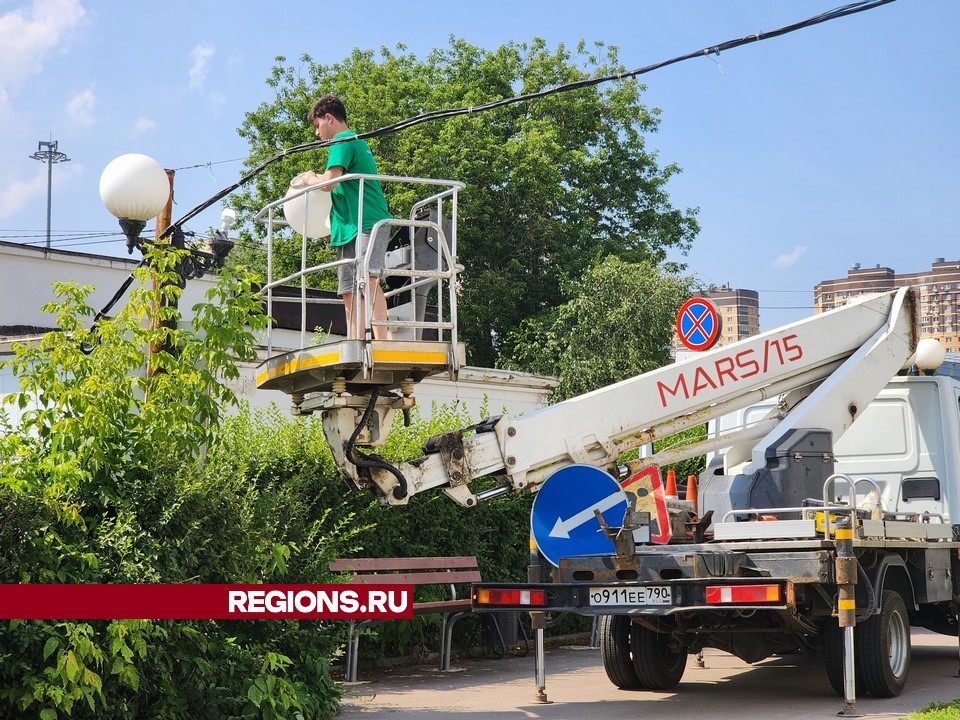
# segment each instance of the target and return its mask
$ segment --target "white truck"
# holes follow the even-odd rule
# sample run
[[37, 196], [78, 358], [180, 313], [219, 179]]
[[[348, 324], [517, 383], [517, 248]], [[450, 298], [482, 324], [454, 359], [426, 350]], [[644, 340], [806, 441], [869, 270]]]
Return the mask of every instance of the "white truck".
[[[622, 523], [611, 522], [588, 500], [582, 509], [610, 539], [610, 550], [585, 555], [575, 550], [551, 563], [532, 561], [525, 584], [482, 583], [471, 590], [476, 610], [530, 610], [540, 631], [544, 613], [566, 611], [599, 617], [601, 655], [608, 678], [621, 688], [663, 690], [677, 686], [690, 655], [711, 646], [753, 663], [776, 653], [821, 652], [828, 678], [851, 712], [858, 691], [889, 698], [902, 692], [910, 665], [910, 626], [957, 635], [960, 564], [960, 382], [946, 377], [900, 374], [917, 359], [919, 311], [914, 291], [903, 287], [694, 357], [519, 417], [496, 416], [473, 427], [429, 439], [423, 456], [396, 465], [368, 451], [384, 441], [394, 410], [411, 407], [416, 380], [432, 373], [456, 370], [463, 353], [456, 340], [455, 304], [433, 340], [397, 341], [351, 340], [281, 354], [263, 363], [259, 386], [287, 390], [303, 412], [322, 411], [328, 440], [345, 478], [388, 504], [404, 503], [416, 493], [438, 488], [466, 508], [504, 493], [537, 492], [558, 472], [572, 465], [596, 467], [627, 486]], [[759, 419], [724, 435], [634, 461], [625, 474], [619, 460], [623, 453], [690, 427], [766, 403], [771, 408]], [[717, 450], [717, 458], [699, 480], [699, 504], [664, 496], [649, 468]], [[435, 282], [455, 284], [455, 242], [445, 264], [430, 276]], [[440, 225], [413, 221], [410, 228], [443, 235]], [[543, 689], [542, 631], [538, 633], [538, 686]], [[637, 477], [652, 477], [654, 482], [636, 485]]]

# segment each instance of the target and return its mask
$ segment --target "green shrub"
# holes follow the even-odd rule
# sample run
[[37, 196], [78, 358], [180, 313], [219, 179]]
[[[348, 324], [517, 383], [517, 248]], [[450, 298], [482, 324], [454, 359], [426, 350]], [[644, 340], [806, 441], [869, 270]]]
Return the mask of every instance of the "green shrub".
[[944, 703], [934, 703], [929, 705], [918, 711], [909, 714], [904, 720], [956, 720], [960, 719], [960, 699]]

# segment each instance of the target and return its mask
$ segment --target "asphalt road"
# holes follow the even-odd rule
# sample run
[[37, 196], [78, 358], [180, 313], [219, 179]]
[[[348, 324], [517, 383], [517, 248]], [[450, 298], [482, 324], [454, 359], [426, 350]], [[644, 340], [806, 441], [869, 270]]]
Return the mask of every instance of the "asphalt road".
[[[706, 650], [704, 668], [698, 668], [691, 656], [683, 679], [675, 691], [664, 693], [620, 691], [609, 682], [600, 664], [599, 652], [595, 649], [563, 647], [547, 649], [546, 689], [549, 705], [535, 702], [534, 656], [459, 661], [453, 672], [441, 673], [432, 667], [406, 668], [385, 672], [360, 670], [360, 682], [347, 684], [342, 717], [355, 720], [382, 717], [394, 720], [556, 720], [609, 719], [676, 720], [683, 717], [706, 720], [797, 719], [836, 717], [843, 707], [842, 699], [831, 691], [820, 657], [796, 656], [775, 657], [751, 666], [719, 651]], [[856, 708], [861, 718], [894, 720], [934, 702], [945, 702], [959, 697], [958, 639], [915, 630], [910, 678], [902, 696], [891, 699], [858, 698]]]

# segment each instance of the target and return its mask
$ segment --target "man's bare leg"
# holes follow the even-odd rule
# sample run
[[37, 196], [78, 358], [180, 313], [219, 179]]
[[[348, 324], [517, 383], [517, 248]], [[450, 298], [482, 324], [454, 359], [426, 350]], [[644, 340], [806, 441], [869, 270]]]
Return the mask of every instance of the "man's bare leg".
[[[372, 305], [372, 319], [375, 321], [387, 321], [387, 304], [383, 289], [376, 277], [370, 276], [368, 287], [373, 288]], [[373, 337], [377, 340], [384, 340], [388, 339], [388, 328], [384, 325], [373, 325]]]
[[[365, 322], [363, 317], [364, 303], [363, 293], [359, 295], [361, 315], [359, 322], [355, 314], [354, 301], [355, 297], [354, 293], [344, 293], [342, 297], [344, 304], [347, 326], [347, 338], [352, 339], [363, 339], [365, 335]], [[369, 276], [369, 287], [373, 288], [372, 309], [372, 319], [376, 321], [387, 321], [387, 302], [382, 288], [375, 276]], [[384, 340], [388, 339], [387, 327], [374, 325], [372, 329], [374, 340]], [[362, 327], [357, 327], [358, 323]]]
[[354, 293], [344, 293], [342, 297], [344, 305], [348, 339], [360, 339], [360, 335], [356, 327], [356, 318], [354, 312]]

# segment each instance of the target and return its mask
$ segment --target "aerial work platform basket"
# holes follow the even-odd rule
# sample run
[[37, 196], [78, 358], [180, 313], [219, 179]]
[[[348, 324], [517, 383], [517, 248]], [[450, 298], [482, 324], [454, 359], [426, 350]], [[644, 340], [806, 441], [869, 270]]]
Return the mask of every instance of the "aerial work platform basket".
[[[371, 294], [367, 292], [372, 243], [364, 257], [311, 265], [308, 259], [329, 229], [330, 195], [319, 185], [291, 189], [286, 196], [266, 206], [254, 219], [266, 225], [267, 277], [264, 293], [269, 318], [280, 304], [296, 305], [300, 311], [299, 337], [291, 342], [291, 332], [282, 341], [274, 327], [267, 328], [267, 358], [257, 370], [257, 388], [280, 390], [292, 396], [295, 412], [307, 413], [347, 402], [334, 402], [333, 396], [366, 396], [375, 390], [382, 396], [398, 391], [407, 401], [393, 404], [404, 407], [412, 405], [413, 386], [426, 377], [442, 374], [454, 380], [464, 360], [464, 349], [457, 336], [457, 274], [462, 269], [456, 262], [457, 197], [463, 183], [425, 178], [349, 174], [337, 178], [336, 182], [358, 181], [362, 204], [363, 187], [373, 181], [401, 185], [399, 196], [415, 198], [406, 217], [378, 221], [369, 232], [374, 236], [383, 225], [389, 226], [393, 235], [387, 256], [387, 267], [380, 277], [388, 303], [387, 320], [373, 321]], [[311, 327], [311, 304], [343, 305], [338, 299], [318, 297], [314, 289], [321, 286], [323, 277], [332, 278], [339, 264], [356, 263], [354, 297], [364, 299], [354, 304], [355, 326], [361, 328], [362, 339], [350, 339], [328, 333], [329, 328]], [[290, 226], [300, 239], [300, 268], [277, 278], [277, 244]], [[374, 327], [385, 326], [387, 339], [374, 339]]]

